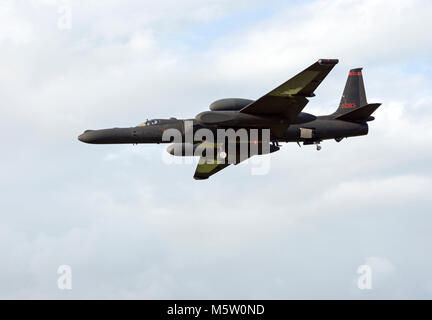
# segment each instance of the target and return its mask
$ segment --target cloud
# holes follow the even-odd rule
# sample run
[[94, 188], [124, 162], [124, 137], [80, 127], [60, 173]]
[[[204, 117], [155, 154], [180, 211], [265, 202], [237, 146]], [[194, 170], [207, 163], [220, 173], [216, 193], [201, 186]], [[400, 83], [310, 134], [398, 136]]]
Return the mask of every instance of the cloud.
[[33, 41], [35, 36], [34, 33], [33, 24], [28, 21], [21, 16], [18, 10], [13, 6], [12, 1], [3, 1], [0, 7], [0, 43], [10, 43], [13, 45], [21, 45]]
[[[427, 27], [430, 23], [427, 18], [429, 3], [418, 1], [332, 1], [324, 0], [301, 4], [292, 5], [282, 10], [271, 19], [260, 22], [235, 45], [224, 52], [224, 49], [219, 50], [220, 58], [219, 62], [224, 67], [228, 66], [231, 71], [238, 76], [245, 74], [289, 70], [297, 65], [324, 57], [340, 58], [343, 65], [363, 63], [374, 66], [378, 61], [382, 66], [402, 61], [406, 63], [412, 59], [426, 58], [430, 45]], [[388, 10], [389, 5], [393, 6], [392, 11]], [[404, 19], [400, 18], [403, 13]], [[237, 39], [238, 35], [232, 36]]]

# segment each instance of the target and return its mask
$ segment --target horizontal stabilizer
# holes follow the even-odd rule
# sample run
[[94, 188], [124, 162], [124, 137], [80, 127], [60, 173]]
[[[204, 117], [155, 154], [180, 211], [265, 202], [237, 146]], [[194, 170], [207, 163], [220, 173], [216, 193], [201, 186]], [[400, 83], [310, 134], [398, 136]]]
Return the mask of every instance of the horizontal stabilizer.
[[354, 109], [342, 114], [336, 116], [335, 119], [347, 121], [364, 121], [368, 120], [369, 116], [382, 104], [380, 103], [373, 103], [371, 104], [367, 104], [361, 107]]

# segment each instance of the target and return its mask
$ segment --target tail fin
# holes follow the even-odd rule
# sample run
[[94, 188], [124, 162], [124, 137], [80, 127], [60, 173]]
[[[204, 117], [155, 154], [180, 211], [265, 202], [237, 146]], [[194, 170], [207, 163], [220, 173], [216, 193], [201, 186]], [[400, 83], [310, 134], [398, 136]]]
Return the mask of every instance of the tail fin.
[[362, 73], [362, 68], [350, 69], [339, 107], [331, 116], [336, 119], [357, 120], [367, 120], [370, 115], [378, 108], [379, 104], [368, 105], [365, 90]]

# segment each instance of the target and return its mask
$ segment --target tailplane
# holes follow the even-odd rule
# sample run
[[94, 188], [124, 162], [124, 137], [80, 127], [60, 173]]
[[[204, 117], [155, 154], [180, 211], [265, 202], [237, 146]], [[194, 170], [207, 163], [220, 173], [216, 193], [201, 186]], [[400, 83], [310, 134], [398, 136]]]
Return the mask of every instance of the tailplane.
[[375, 119], [370, 115], [382, 104], [378, 103], [374, 103], [372, 104], [368, 104], [347, 112], [339, 115], [334, 118], [337, 119], [347, 121], [371, 121]]

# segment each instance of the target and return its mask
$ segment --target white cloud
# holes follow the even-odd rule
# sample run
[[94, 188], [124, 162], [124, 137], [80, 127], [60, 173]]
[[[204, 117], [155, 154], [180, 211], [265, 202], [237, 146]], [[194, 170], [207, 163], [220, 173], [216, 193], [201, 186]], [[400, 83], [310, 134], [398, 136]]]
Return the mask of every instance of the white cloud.
[[[428, 30], [432, 28], [428, 15], [431, 10], [431, 3], [423, 1], [380, 1], [366, 0], [337, 1], [324, 0], [303, 4], [298, 4], [287, 8], [267, 21], [261, 22], [252, 30], [242, 37], [238, 44], [225, 50], [223, 45], [217, 52], [221, 68], [227, 68], [238, 77], [251, 74], [285, 71], [320, 58], [340, 58], [342, 65], [356, 65], [360, 63], [387, 65], [397, 62], [408, 62], [412, 59], [427, 58], [431, 47]], [[235, 33], [235, 40], [240, 37]]]
[[32, 24], [28, 21], [23, 18], [13, 5], [12, 1], [3, 1], [0, 5], [0, 43], [5, 42], [9, 42], [14, 45], [21, 45], [29, 42], [35, 40], [35, 36]]

